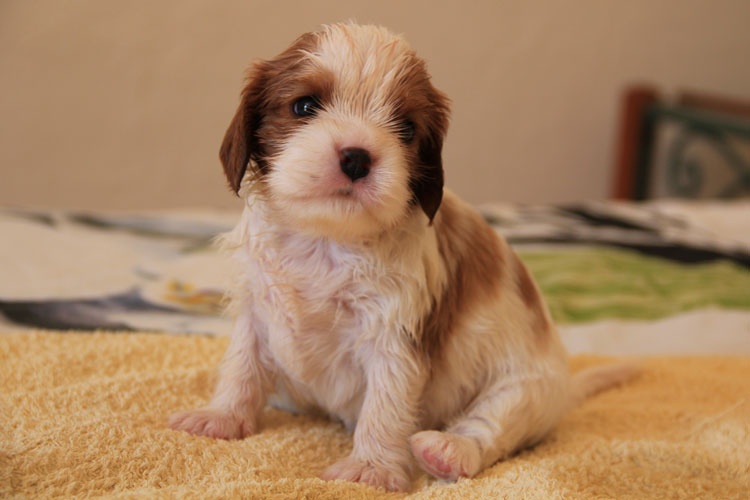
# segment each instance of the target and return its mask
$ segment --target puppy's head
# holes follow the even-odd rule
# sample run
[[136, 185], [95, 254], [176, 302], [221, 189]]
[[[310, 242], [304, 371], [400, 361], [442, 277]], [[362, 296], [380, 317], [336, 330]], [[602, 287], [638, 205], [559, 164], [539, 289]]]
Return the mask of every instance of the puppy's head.
[[298, 229], [338, 238], [371, 236], [393, 228], [415, 211], [422, 210], [431, 222], [441, 202], [443, 186], [441, 151], [448, 120], [448, 100], [431, 83], [425, 65], [404, 40], [379, 27], [345, 24], [325, 27], [322, 31], [303, 35], [281, 54], [270, 60], [256, 62], [251, 68], [239, 107], [228, 129], [219, 154], [231, 187], [238, 194], [247, 169], [247, 182], [259, 193], [279, 220]]

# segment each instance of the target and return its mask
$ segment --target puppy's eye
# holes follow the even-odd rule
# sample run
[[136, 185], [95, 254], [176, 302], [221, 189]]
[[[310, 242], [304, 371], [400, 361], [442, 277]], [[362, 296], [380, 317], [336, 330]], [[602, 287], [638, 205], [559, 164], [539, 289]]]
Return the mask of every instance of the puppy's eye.
[[315, 96], [305, 96], [296, 100], [292, 105], [292, 110], [293, 114], [299, 117], [305, 117], [314, 116], [321, 107], [319, 99]]
[[405, 120], [401, 125], [398, 130], [398, 134], [402, 142], [409, 144], [414, 139], [415, 135], [415, 127], [414, 123], [409, 120]]

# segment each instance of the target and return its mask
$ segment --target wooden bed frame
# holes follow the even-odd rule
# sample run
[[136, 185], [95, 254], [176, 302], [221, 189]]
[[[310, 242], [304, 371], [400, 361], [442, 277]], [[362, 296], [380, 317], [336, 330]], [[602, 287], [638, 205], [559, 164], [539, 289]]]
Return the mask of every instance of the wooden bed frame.
[[[750, 158], [743, 157], [734, 146], [737, 140], [750, 142], [750, 102], [695, 92], [685, 92], [670, 100], [665, 98], [651, 86], [633, 86], [625, 91], [621, 104], [619, 134], [614, 169], [612, 197], [616, 199], [642, 200], [652, 197], [652, 185], [653, 155], [658, 142], [657, 132], [660, 125], [667, 122], [678, 123], [682, 128], [680, 143], [671, 146], [674, 157], [670, 158], [670, 169], [667, 181], [670, 185], [671, 196], [684, 198], [707, 197], [730, 198], [750, 195]], [[711, 174], [691, 159], [677, 157], [686, 150], [687, 143], [697, 138], [709, 141], [724, 160], [733, 174], [732, 181], [716, 192], [698, 194], [703, 176]]]

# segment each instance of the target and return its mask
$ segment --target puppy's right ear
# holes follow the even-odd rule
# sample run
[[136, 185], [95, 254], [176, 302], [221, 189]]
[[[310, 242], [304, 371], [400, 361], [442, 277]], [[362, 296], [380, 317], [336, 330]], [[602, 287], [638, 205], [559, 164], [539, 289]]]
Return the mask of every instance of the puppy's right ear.
[[275, 85], [276, 91], [285, 88], [289, 76], [298, 72], [295, 68], [303, 58], [304, 54], [317, 43], [317, 33], [306, 33], [298, 38], [290, 47], [276, 57], [269, 60], [258, 60], [251, 66], [239, 106], [226, 132], [220, 151], [220, 157], [229, 185], [235, 193], [239, 194], [242, 180], [249, 164], [256, 166], [260, 174], [267, 169], [263, 143], [258, 134], [258, 130], [263, 124], [265, 110], [276, 94], [271, 85]]
[[264, 87], [262, 74], [257, 63], [249, 74], [248, 83], [243, 91], [240, 104], [225, 134], [220, 150], [220, 157], [226, 177], [232, 190], [238, 195], [244, 174], [252, 157], [259, 153], [256, 132], [261, 119], [261, 92]]

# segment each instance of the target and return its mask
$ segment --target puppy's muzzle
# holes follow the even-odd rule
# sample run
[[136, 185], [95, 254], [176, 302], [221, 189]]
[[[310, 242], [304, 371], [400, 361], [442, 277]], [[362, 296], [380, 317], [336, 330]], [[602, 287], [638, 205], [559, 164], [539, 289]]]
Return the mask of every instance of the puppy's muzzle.
[[372, 159], [368, 151], [361, 148], [352, 147], [342, 149], [339, 154], [340, 166], [343, 173], [353, 182], [368, 175], [372, 163]]

